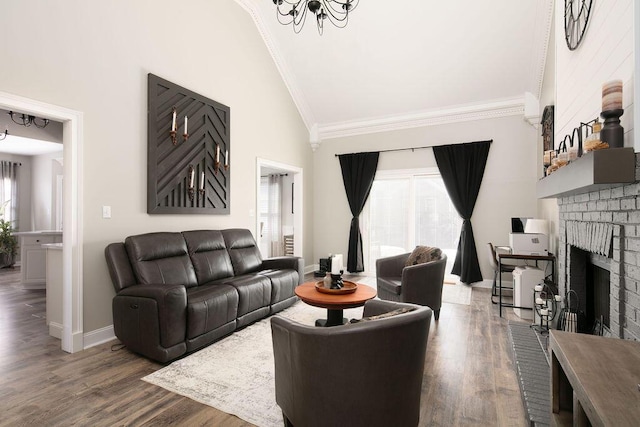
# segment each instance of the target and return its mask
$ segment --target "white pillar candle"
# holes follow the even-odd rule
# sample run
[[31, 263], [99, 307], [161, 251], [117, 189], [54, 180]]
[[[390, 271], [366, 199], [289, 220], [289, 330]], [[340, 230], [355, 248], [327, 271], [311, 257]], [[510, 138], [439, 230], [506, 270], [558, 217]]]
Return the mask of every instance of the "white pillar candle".
[[184, 127], [184, 134], [188, 134], [188, 118], [189, 117], [185, 116]]
[[225, 166], [228, 166], [229, 164], [229, 152], [230, 151], [226, 150], [225, 155]]
[[544, 300], [543, 299], [538, 297], [535, 301], [537, 305], [542, 305], [544, 304]]
[[194, 170], [192, 169], [190, 173], [190, 180], [189, 187], [192, 188], [193, 188], [194, 184]]
[[543, 286], [541, 285], [536, 285], [534, 288], [536, 292], [541, 292], [543, 290]]
[[343, 266], [342, 261], [343, 259], [341, 254], [337, 254], [332, 256], [332, 266], [331, 273], [334, 274], [340, 274], [340, 271], [343, 270]]
[[560, 295], [556, 295], [554, 296], [555, 300], [555, 301], [560, 302], [562, 301], [562, 296]]
[[172, 125], [171, 130], [174, 131], [176, 130], [176, 112], [177, 111], [173, 110], [172, 119]]
[[547, 309], [541, 309], [540, 311], [540, 315], [544, 317], [547, 317], [549, 314], [549, 310]]
[[623, 88], [623, 84], [622, 80], [614, 80], [603, 84], [602, 90], [602, 111], [607, 111], [611, 110], [622, 109], [623, 96], [622, 95]]
[[201, 182], [200, 189], [203, 190], [204, 190], [205, 186], [205, 173], [203, 170], [201, 173]]

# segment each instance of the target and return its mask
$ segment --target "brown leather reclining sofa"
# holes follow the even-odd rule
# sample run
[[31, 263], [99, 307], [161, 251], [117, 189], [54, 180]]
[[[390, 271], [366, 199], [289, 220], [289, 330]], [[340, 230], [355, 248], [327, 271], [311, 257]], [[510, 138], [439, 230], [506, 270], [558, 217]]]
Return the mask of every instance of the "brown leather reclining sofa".
[[297, 257], [282, 257], [263, 259], [251, 232], [245, 229], [226, 229], [152, 233], [130, 236], [123, 242], [109, 244], [104, 251], [116, 294], [112, 304], [115, 334], [121, 342], [133, 351], [163, 363], [205, 346], [238, 329], [290, 306], [297, 300], [293, 290], [303, 279], [304, 261]]

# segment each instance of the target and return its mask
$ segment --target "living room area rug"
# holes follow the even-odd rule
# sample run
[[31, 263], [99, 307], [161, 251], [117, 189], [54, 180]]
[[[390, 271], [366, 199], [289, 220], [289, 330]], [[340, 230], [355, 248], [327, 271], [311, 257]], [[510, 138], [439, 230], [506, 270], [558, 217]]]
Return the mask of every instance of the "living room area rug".
[[[283, 422], [281, 411], [275, 400], [274, 363], [271, 335], [270, 318], [265, 318], [197, 352], [175, 362], [143, 378], [143, 380], [240, 418], [261, 427], [281, 426]], [[326, 317], [326, 310], [308, 305], [299, 300], [291, 307], [276, 314], [303, 324], [314, 325], [316, 319]], [[443, 302], [469, 304], [472, 288], [461, 284], [443, 286]], [[362, 318], [363, 307], [344, 310], [344, 318]]]
[[[260, 427], [283, 426], [283, 421], [281, 411], [275, 400], [274, 363], [270, 319], [266, 318], [251, 325], [197, 352], [175, 362], [143, 378], [143, 380], [233, 415]], [[303, 324], [313, 325], [316, 319], [326, 317], [326, 310], [310, 306], [299, 301], [276, 315], [294, 320]], [[344, 316], [349, 319], [362, 317], [362, 307], [353, 309], [344, 310]]]

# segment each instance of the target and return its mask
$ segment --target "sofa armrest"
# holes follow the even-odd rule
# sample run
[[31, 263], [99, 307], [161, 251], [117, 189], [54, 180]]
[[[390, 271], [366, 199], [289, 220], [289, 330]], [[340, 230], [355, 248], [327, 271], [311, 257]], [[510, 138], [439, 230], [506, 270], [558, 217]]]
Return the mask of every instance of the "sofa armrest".
[[401, 277], [404, 266], [410, 254], [409, 252], [404, 254], [383, 258], [376, 259], [376, 277]]
[[299, 279], [298, 284], [302, 284], [304, 281], [304, 259], [300, 257], [290, 256], [284, 256], [280, 257], [276, 257], [264, 259], [262, 265], [262, 269], [270, 269], [277, 270], [288, 269], [292, 269], [297, 271], [299, 275]]
[[[140, 298], [154, 301], [157, 308], [157, 315], [158, 319], [148, 319], [150, 324], [157, 324], [159, 328], [160, 338], [160, 344], [164, 347], [170, 347], [179, 343], [184, 342], [186, 334], [186, 320], [187, 296], [185, 286], [181, 285], [149, 284], [141, 284], [128, 287], [118, 292], [113, 302], [114, 318], [120, 314], [124, 310], [137, 309], [131, 305], [136, 304], [135, 300]], [[141, 311], [140, 315], [144, 316], [147, 312]]]
[[442, 293], [446, 264], [446, 256], [443, 255], [442, 259], [426, 263], [409, 266], [404, 268], [402, 274], [402, 301], [428, 306], [437, 311], [441, 307]]

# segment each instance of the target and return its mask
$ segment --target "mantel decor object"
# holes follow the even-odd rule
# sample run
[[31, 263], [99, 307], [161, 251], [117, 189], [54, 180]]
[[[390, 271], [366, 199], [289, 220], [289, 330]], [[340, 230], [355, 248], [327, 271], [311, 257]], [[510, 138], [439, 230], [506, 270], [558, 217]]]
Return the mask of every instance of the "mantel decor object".
[[603, 127], [601, 133], [601, 138], [602, 142], [608, 143], [610, 148], [620, 148], [624, 146], [624, 130], [620, 123], [620, 117], [624, 114], [623, 105], [623, 84], [622, 80], [614, 80], [609, 82], [604, 83], [602, 89], [602, 109], [601, 116], [604, 120]]

